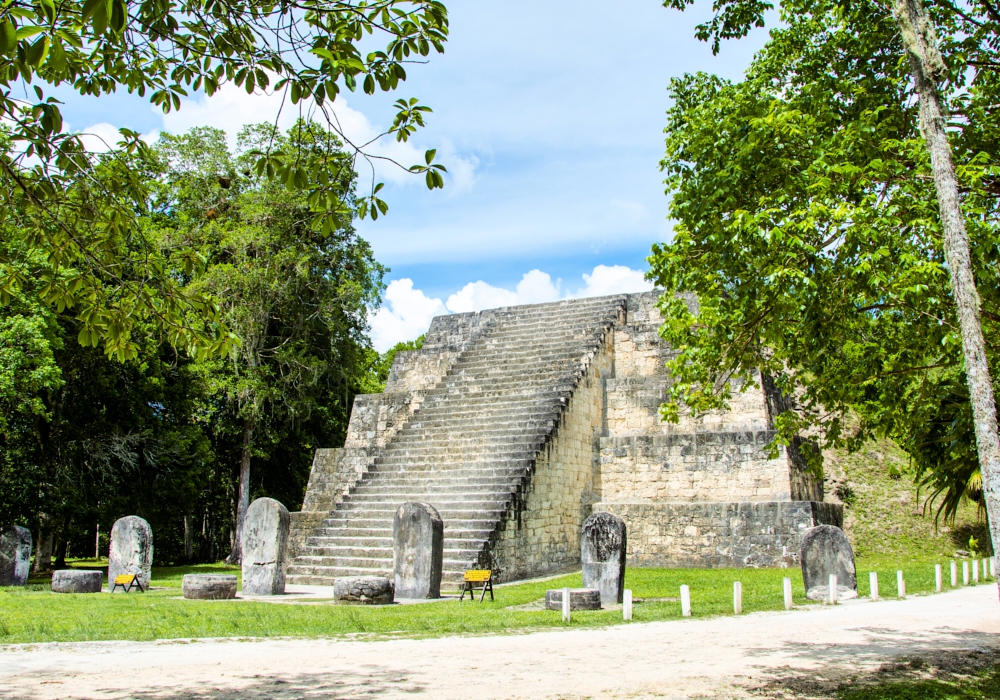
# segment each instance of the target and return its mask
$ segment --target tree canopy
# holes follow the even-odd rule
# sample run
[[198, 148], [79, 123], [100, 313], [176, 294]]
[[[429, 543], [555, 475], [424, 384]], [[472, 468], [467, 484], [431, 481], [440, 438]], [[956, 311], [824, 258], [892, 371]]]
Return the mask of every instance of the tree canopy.
[[[239, 521], [251, 496], [272, 495], [294, 510], [303, 498], [314, 449], [343, 443], [353, 395], [377, 387], [383, 361], [367, 341], [368, 313], [379, 301], [385, 269], [374, 261], [369, 245], [353, 231], [355, 174], [351, 154], [323, 127], [303, 121], [284, 134], [268, 124], [245, 128], [232, 152], [222, 131], [200, 127], [182, 135], [165, 134], [139, 165], [149, 177], [150, 205], [138, 223], [166, 271], [184, 292], [207, 293], [218, 299], [218, 317], [238, 340], [224, 356], [191, 356], [163, 341], [148, 323], [140, 328], [137, 355], [122, 362], [76, 340], [81, 324], [72, 311], [52, 309], [37, 298], [41, 282], [31, 278], [0, 312], [0, 401], [5, 409], [0, 424], [0, 520], [30, 524], [51, 545], [93, 543], [93, 527], [100, 522], [105, 533], [115, 518], [130, 512], [144, 516], [156, 527], [158, 560], [181, 561], [185, 556], [214, 560], [239, 548]], [[253, 169], [253, 151], [265, 140], [327, 159], [344, 207], [337, 229], [328, 234], [314, 228], [307, 193], [291, 190]], [[10, 260], [25, 260], [26, 253], [9, 249], [18, 239], [3, 238]], [[189, 250], [205, 260], [197, 269], [185, 266]]]
[[[0, 224], [43, 261], [28, 271], [11, 259], [0, 259], [0, 303], [10, 302], [30, 278], [41, 280], [40, 298], [59, 312], [71, 307], [80, 326], [77, 339], [119, 359], [138, 358], [140, 325], [192, 355], [223, 355], [236, 340], [228, 331], [211, 296], [181, 284], [167, 273], [168, 265], [138, 222], [147, 211], [151, 195], [147, 173], [135, 164], [149, 159], [148, 148], [133, 131], [122, 129], [121, 147], [104, 156], [86, 152], [77, 134], [67, 132], [59, 100], [45, 92], [53, 86], [69, 86], [80, 95], [101, 96], [123, 90], [143, 96], [166, 112], [182, 108], [184, 101], [200, 93], [211, 95], [228, 82], [252, 92], [278, 90], [336, 133], [338, 129], [332, 106], [341, 90], [392, 91], [406, 78], [406, 66], [443, 50], [448, 28], [446, 9], [437, 0], [394, 0], [261, 2], [180, 0], [11, 0], [0, 5]], [[336, 178], [330, 178], [322, 154], [285, 149], [269, 141], [254, 155], [253, 169], [307, 195], [311, 227], [330, 235], [345, 216]], [[412, 98], [398, 100], [389, 134], [405, 142], [424, 122], [429, 109]], [[385, 213], [388, 205], [377, 196], [381, 185], [375, 182], [353, 205], [362, 216]], [[424, 175], [428, 187], [442, 187], [444, 167], [434, 162], [435, 151], [428, 151], [425, 160], [408, 168]], [[174, 250], [171, 255], [193, 270], [205, 263], [195, 250]], [[352, 159], [365, 158], [365, 144], [346, 144]]]
[[[670, 293], [663, 299], [663, 336], [679, 350], [670, 366], [677, 378], [664, 411], [669, 418], [683, 405], [698, 411], [726, 404], [732, 376], [769, 375], [797, 406], [778, 418], [784, 441], [799, 432], [817, 437], [820, 446], [856, 447], [873, 433], [894, 436], [911, 452], [933, 489], [943, 488], [947, 513], [977, 467], [959, 329], [949, 281], [930, 163], [922, 142], [900, 32], [888, 8], [876, 2], [847, 3], [804, 0], [781, 4], [782, 26], [775, 28], [741, 83], [732, 84], [709, 75], [689, 75], [672, 80], [664, 168], [675, 226], [672, 242], [654, 247], [651, 276], [668, 292], [695, 292], [700, 303], [694, 312]], [[996, 27], [988, 3], [954, 4], [943, 2], [931, 7], [949, 70], [942, 92], [953, 117], [950, 132], [980, 295], [989, 355], [995, 366], [1000, 315], [997, 214], [997, 124]], [[738, 37], [749, 25], [723, 5], [716, 19], [700, 28], [706, 38]]]

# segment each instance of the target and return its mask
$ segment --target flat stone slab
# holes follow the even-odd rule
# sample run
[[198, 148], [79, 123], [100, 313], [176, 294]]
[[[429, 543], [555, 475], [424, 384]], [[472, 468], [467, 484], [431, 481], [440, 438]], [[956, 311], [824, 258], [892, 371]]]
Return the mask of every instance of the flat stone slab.
[[[601, 610], [601, 598], [600, 589], [570, 589], [570, 610]], [[561, 611], [562, 607], [563, 589], [555, 589], [546, 591], [545, 604], [546, 609]]]
[[339, 603], [352, 604], [382, 605], [394, 603], [395, 587], [392, 581], [385, 577], [365, 576], [367, 577], [344, 577], [336, 579], [334, 585], [334, 597]]
[[237, 590], [237, 579], [236, 575], [212, 574], [185, 574], [182, 580], [182, 587], [183, 597], [187, 599], [204, 600], [216, 600], [235, 599]]
[[57, 593], [101, 593], [103, 584], [103, 572], [86, 570], [57, 570], [52, 573], [51, 590]]

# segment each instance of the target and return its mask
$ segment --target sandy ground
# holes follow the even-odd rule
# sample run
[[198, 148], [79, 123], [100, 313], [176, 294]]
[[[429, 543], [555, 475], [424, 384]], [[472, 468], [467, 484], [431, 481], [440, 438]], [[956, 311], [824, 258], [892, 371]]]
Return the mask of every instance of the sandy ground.
[[847, 677], [872, 670], [888, 660], [1000, 646], [1000, 607], [995, 586], [987, 585], [900, 601], [855, 601], [835, 607], [728, 617], [623, 625], [604, 629], [553, 631], [520, 635], [380, 641], [296, 640], [78, 643], [11, 646], [0, 648], [0, 698], [193, 698], [214, 700], [387, 697], [480, 700], [488, 698], [741, 698], [792, 677]]

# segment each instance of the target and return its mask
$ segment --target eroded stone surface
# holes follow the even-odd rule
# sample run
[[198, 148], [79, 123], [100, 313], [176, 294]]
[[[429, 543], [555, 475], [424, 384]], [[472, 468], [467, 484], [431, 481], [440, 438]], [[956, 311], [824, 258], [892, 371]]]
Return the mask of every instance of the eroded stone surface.
[[396, 512], [393, 525], [394, 579], [396, 595], [401, 598], [440, 598], [443, 558], [444, 532], [443, 522], [437, 510], [427, 503], [404, 503]]
[[[601, 610], [601, 591], [595, 588], [589, 589], [586, 588], [582, 589], [570, 589], [570, 610]], [[548, 610], [562, 610], [563, 589], [555, 589], [546, 591], [545, 605]]]
[[284, 505], [272, 498], [259, 498], [252, 502], [246, 511], [242, 540], [242, 590], [244, 594], [262, 596], [283, 594], [285, 587], [284, 559], [290, 526], [290, 516]]
[[838, 599], [843, 600], [857, 597], [856, 573], [853, 550], [847, 536], [840, 528], [829, 525], [819, 525], [808, 530], [802, 537], [801, 565], [807, 598], [814, 600], [824, 600], [828, 598], [830, 575], [837, 575]]
[[109, 550], [108, 580], [112, 583], [119, 574], [136, 574], [144, 589], [149, 586], [153, 553], [153, 539], [151, 527], [142, 517], [132, 515], [121, 518], [116, 521], [111, 531]]
[[394, 583], [385, 577], [369, 576], [362, 577], [344, 577], [336, 579], [334, 586], [334, 598], [339, 602], [349, 604], [358, 604], [381, 605], [394, 603]]
[[26, 584], [30, 569], [32, 538], [30, 530], [20, 526], [12, 525], [0, 531], [0, 586], [22, 586]]
[[57, 593], [101, 593], [103, 580], [103, 572], [91, 570], [57, 570], [52, 573], [51, 590]]
[[182, 589], [183, 597], [188, 599], [213, 600], [232, 599], [236, 597], [237, 587], [237, 579], [236, 575], [212, 574], [185, 574], [182, 580]]
[[610, 513], [600, 512], [593, 514], [584, 522], [581, 540], [581, 557], [584, 587], [590, 589], [597, 588], [600, 592], [601, 602], [604, 606], [623, 602], [626, 555], [626, 525], [622, 519]]

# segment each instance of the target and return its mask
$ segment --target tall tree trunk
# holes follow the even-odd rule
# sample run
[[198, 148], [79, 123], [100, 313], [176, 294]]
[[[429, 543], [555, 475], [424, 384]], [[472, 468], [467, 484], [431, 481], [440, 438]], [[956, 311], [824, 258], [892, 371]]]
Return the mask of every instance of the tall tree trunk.
[[980, 319], [980, 300], [973, 275], [968, 238], [960, 205], [957, 180], [945, 126], [945, 119], [937, 83], [947, 69], [938, 50], [936, 35], [920, 0], [896, 0], [894, 11], [907, 51], [911, 71], [919, 98], [921, 128], [930, 157], [944, 236], [944, 249], [961, 332], [966, 373], [970, 394], [978, 453], [994, 553], [1000, 544], [1000, 440], [998, 433], [995, 402]]
[[34, 569], [35, 573], [47, 571], [52, 568], [51, 563], [53, 544], [51, 525], [49, 516], [43, 513], [39, 513], [39, 528], [34, 561]]
[[240, 474], [238, 489], [236, 527], [231, 551], [227, 561], [231, 565], [240, 564], [242, 559], [241, 545], [244, 520], [249, 504], [249, 488], [251, 455], [255, 422], [252, 418], [245, 418], [241, 454]]
[[193, 560], [193, 536], [194, 516], [189, 514], [184, 516], [183, 520], [184, 530], [184, 559], [185, 563], [191, 563]]

